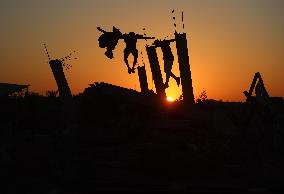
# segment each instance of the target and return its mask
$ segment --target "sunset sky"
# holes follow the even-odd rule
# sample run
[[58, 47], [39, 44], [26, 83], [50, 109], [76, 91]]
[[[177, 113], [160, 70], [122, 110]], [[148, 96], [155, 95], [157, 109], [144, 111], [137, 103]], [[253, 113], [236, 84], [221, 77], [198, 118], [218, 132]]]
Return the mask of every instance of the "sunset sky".
[[[271, 96], [284, 96], [284, 0], [278, 0], [80, 0], [0, 0], [0, 82], [8, 83], [31, 84], [30, 90], [44, 94], [48, 90], [57, 90], [56, 86], [43, 45], [46, 43], [52, 59], [65, 57], [71, 50], [76, 50], [78, 59], [71, 62], [73, 67], [65, 72], [73, 94], [77, 94], [81, 92], [93, 82], [106, 82], [125, 87], [140, 90], [137, 73], [129, 75], [123, 60], [123, 51], [125, 44], [121, 39], [114, 52], [115, 59], [110, 60], [104, 55], [105, 49], [99, 48], [97, 41], [101, 33], [95, 28], [99, 26], [106, 30], [111, 30], [113, 25], [117, 27], [124, 33], [131, 31], [142, 34], [144, 26], [148, 35], [158, 38], [174, 37], [174, 28], [171, 10], [175, 8], [179, 32], [181, 29], [181, 11], [184, 12], [185, 31], [187, 35], [193, 85], [195, 96], [199, 95], [202, 90], [206, 90], [208, 98], [219, 100], [244, 101], [243, 91], [248, 89], [255, 72], [259, 71], [263, 78], [266, 88]], [[138, 44], [139, 54], [142, 50], [147, 72], [149, 88], [153, 88], [151, 73], [145, 49], [146, 41], [139, 40]], [[171, 79], [170, 86], [166, 91], [168, 96], [176, 98], [181, 94], [181, 88], [177, 87], [175, 81]], [[173, 71], [178, 76], [179, 74], [176, 54]], [[162, 52], [158, 50], [161, 67], [163, 71]], [[176, 53], [175, 44], [172, 44], [173, 53]], [[138, 60], [141, 65], [141, 55]]]

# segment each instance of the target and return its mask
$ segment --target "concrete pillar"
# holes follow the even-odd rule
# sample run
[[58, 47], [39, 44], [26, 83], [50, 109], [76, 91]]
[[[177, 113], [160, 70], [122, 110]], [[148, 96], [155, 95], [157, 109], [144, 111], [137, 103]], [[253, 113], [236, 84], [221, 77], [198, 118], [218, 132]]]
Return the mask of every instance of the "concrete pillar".
[[181, 33], [175, 33], [176, 45], [178, 58], [179, 66], [181, 81], [183, 97], [183, 100], [186, 105], [188, 105], [188, 108], [192, 108], [194, 104], [194, 97], [192, 83], [190, 67], [189, 60], [186, 35], [185, 33], [179, 34]]
[[140, 84], [141, 92], [143, 93], [147, 93], [149, 89], [148, 88], [147, 78], [145, 66], [140, 66], [142, 67], [137, 67], [138, 71], [138, 73]]
[[147, 46], [146, 49], [150, 65], [152, 74], [152, 78], [153, 78], [156, 90], [157, 95], [161, 97], [162, 99], [166, 99], [165, 89], [162, 76], [158, 59], [155, 47], [151, 46]]
[[60, 98], [67, 99], [72, 99], [72, 96], [71, 91], [69, 87], [63, 70], [62, 63], [60, 60], [56, 59], [57, 60], [53, 60], [49, 61], [50, 66], [52, 70], [53, 74], [57, 84]]

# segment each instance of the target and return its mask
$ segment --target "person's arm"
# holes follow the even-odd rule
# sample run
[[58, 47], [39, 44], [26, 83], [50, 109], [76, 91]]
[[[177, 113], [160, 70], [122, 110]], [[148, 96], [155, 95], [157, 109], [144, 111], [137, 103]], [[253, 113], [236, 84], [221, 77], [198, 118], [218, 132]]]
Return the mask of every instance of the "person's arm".
[[146, 39], [144, 40], [151, 39], [155, 39], [155, 37], [146, 37], [142, 36], [142, 37], [138, 39]]
[[125, 39], [127, 36], [127, 34], [122, 34], [122, 36], [120, 36], [120, 39]]
[[167, 40], [165, 41], [172, 43], [170, 42], [175, 42], [177, 40], [173, 39], [169, 39], [171, 40]]
[[147, 39], [155, 39], [155, 37], [145, 37], [141, 38], [146, 40]]
[[149, 39], [155, 39], [155, 37], [144, 37], [143, 35], [137, 34], [136, 35], [137, 39], [146, 39], [144, 40]]

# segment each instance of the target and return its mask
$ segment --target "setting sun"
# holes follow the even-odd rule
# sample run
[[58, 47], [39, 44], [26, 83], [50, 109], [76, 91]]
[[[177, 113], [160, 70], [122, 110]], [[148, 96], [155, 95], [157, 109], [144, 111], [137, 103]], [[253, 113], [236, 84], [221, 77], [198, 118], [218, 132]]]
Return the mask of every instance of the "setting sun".
[[167, 97], [167, 101], [172, 102], [175, 100], [171, 97]]

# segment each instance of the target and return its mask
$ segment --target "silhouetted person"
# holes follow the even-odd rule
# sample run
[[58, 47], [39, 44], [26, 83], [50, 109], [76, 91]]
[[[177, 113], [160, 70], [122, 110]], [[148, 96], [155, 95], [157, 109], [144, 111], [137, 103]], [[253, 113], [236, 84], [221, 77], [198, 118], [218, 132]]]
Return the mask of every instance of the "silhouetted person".
[[111, 59], [114, 58], [113, 55], [113, 50], [114, 50], [116, 45], [117, 45], [119, 39], [122, 38], [122, 32], [121, 34], [120, 30], [113, 26], [113, 31], [111, 32], [107, 32], [99, 27], [96, 28], [100, 31], [104, 33], [99, 37], [98, 42], [99, 40], [99, 45], [101, 48], [105, 48], [107, 49], [105, 53], [106, 56]]
[[170, 44], [171, 42], [175, 42], [175, 39], [170, 39], [172, 40], [155, 40], [153, 44], [156, 47], [161, 47], [163, 53], [164, 67], [164, 71], [166, 74], [166, 80], [165, 85], [166, 89], [169, 85], [168, 86], [169, 78], [172, 77], [173, 77], [177, 83], [178, 87], [180, 84], [180, 77], [175, 76], [172, 72], [172, 68], [174, 60], [174, 57], [171, 50]]
[[[125, 44], [126, 42], [126, 46], [124, 50], [124, 60], [126, 65], [128, 69], [128, 73], [131, 74], [131, 73], [135, 73], [135, 66], [137, 62], [138, 55], [138, 51], [136, 47], [137, 41], [139, 39], [154, 39], [154, 37], [145, 37], [142, 35], [136, 34], [133, 32], [131, 32], [127, 34], [123, 34], [122, 39], [123, 37]], [[130, 68], [128, 61], [128, 57], [131, 53], [134, 57], [133, 64], [132, 68]]]

